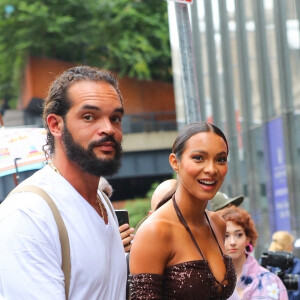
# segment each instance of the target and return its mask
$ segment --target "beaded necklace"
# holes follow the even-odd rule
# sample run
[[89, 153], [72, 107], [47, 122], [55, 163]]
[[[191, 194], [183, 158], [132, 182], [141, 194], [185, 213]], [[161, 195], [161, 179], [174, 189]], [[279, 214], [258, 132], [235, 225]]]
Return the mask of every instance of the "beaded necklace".
[[[108, 224], [108, 215], [105, 207], [98, 193], [97, 194], [96, 199], [96, 203], [100, 211], [100, 217], [104, 220], [105, 224]], [[55, 172], [63, 177], [62, 175], [56, 167], [51, 160], [48, 160], [48, 164]]]

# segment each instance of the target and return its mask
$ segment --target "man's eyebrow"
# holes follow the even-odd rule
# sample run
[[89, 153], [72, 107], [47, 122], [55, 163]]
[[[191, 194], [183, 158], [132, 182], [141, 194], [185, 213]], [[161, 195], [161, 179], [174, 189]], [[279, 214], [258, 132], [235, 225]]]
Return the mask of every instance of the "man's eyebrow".
[[95, 110], [99, 111], [102, 109], [96, 106], [90, 105], [85, 105], [81, 108], [84, 109]]
[[123, 116], [124, 112], [124, 109], [121, 107], [116, 109], [115, 108], [114, 112], [118, 112], [122, 114]]
[[[98, 111], [101, 111], [101, 108], [97, 106], [89, 105], [85, 105], [81, 108], [83, 109], [92, 110]], [[117, 108], [113, 111], [115, 112], [120, 113], [123, 115], [124, 113], [124, 109], [121, 107]]]

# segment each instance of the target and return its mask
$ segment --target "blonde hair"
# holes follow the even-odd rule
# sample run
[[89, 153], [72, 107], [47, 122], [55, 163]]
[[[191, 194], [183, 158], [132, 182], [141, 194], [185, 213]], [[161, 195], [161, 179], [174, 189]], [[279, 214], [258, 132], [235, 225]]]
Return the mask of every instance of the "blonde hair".
[[272, 237], [272, 241], [269, 248], [269, 251], [283, 251], [292, 252], [293, 248], [293, 243], [294, 239], [292, 235], [289, 232], [285, 231], [278, 231], [274, 233]]

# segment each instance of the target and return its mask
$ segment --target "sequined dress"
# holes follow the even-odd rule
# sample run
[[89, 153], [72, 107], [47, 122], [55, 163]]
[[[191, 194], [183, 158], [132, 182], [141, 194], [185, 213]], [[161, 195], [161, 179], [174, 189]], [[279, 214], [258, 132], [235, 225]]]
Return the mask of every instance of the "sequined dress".
[[[166, 267], [163, 275], [157, 274], [142, 274], [130, 275], [130, 282], [131, 300], [141, 299], [146, 300], [150, 299], [191, 300], [195, 299], [200, 300], [207, 300], [211, 299], [218, 300], [229, 298], [235, 289], [236, 281], [236, 273], [231, 259], [228, 255], [224, 255], [209, 221], [207, 214], [205, 214], [207, 220], [221, 253], [226, 269], [226, 273], [222, 282], [218, 282], [211, 271], [207, 259], [199, 260], [189, 261]], [[204, 257], [196, 241], [191, 232], [187, 229], [196, 247], [202, 256]], [[182, 221], [178, 215], [181, 222]]]

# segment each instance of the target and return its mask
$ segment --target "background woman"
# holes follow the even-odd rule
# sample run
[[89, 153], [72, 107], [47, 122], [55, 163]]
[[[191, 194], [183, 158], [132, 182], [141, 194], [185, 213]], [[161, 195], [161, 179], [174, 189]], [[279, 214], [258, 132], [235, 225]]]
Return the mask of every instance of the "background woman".
[[194, 123], [186, 126], [180, 131], [174, 143], [169, 159], [170, 165], [177, 174], [177, 187], [172, 199], [163, 205], [144, 221], [136, 233], [130, 256], [131, 288], [131, 299], [228, 299], [234, 290], [236, 281], [235, 271], [230, 257], [223, 254], [223, 250], [225, 231], [225, 223], [216, 213], [207, 211], [206, 207], [209, 200], [213, 198], [223, 182], [228, 168], [227, 162], [228, 150], [227, 140], [221, 130], [211, 124], [203, 123]]
[[257, 240], [258, 234], [255, 228], [254, 223], [249, 213], [240, 207], [232, 206], [216, 212], [222, 216], [226, 223], [225, 252], [232, 258], [237, 274], [237, 285], [236, 289], [240, 296], [243, 300], [266, 299], [277, 299], [284, 300], [288, 299], [287, 291], [280, 278], [266, 269], [260, 266], [256, 260], [249, 254], [252, 252]]

